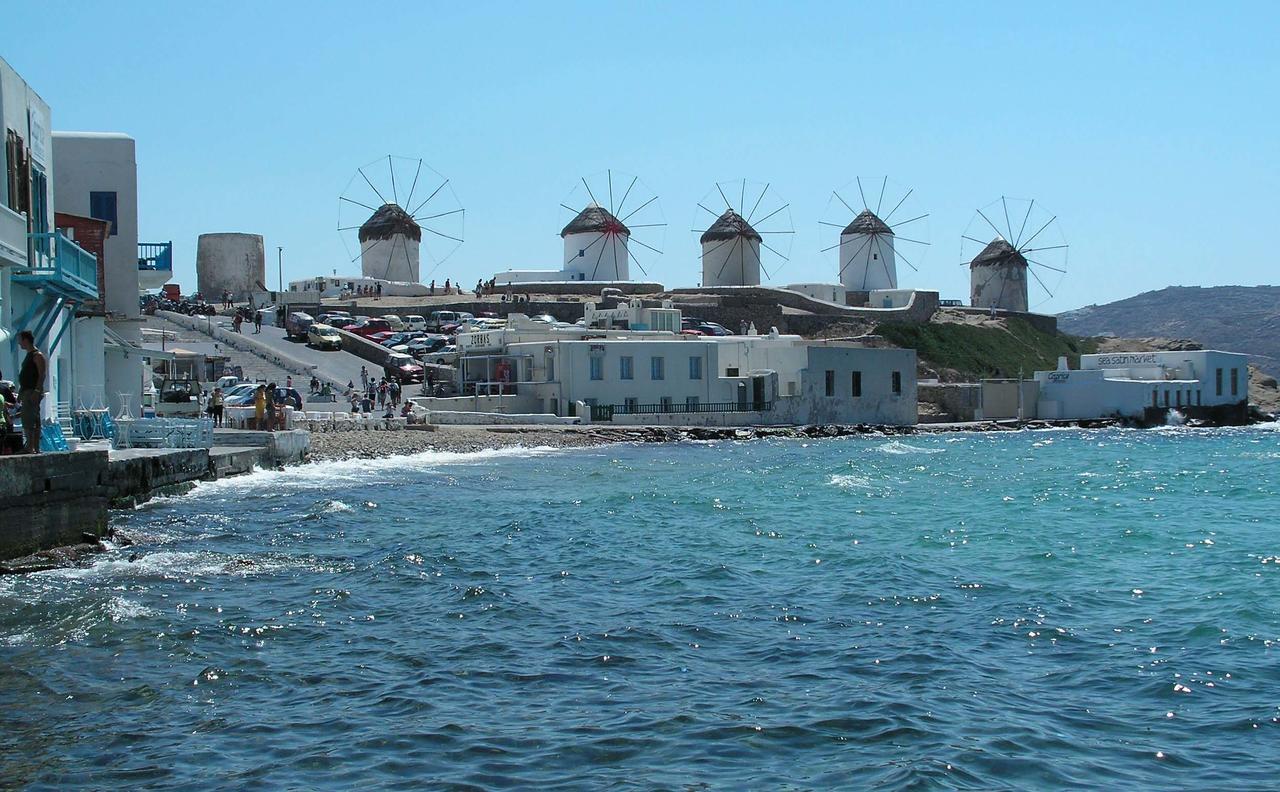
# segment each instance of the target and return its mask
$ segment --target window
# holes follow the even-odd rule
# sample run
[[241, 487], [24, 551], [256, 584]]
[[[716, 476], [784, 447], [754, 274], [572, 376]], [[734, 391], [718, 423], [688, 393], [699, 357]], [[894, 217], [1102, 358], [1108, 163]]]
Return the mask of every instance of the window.
[[739, 377], [739, 367], [730, 367], [726, 369], [726, 377]]
[[626, 397], [624, 400], [624, 413], [636, 413], [638, 406], [638, 399], [635, 397]]
[[118, 232], [117, 193], [113, 191], [109, 192], [103, 191], [90, 191], [90, 217], [111, 222], [109, 236], [116, 236]]
[[1196, 405], [1201, 407], [1201, 403], [1202, 394], [1201, 390], [1197, 389], [1195, 393], [1196, 399]]
[[603, 358], [599, 357], [590, 357], [590, 379], [596, 381], [603, 380]]
[[699, 396], [687, 396], [685, 402], [686, 410], [689, 412], [696, 412], [699, 405]]
[[826, 370], [825, 375], [825, 395], [832, 398], [835, 394], [835, 370]]
[[1153, 408], [1158, 407], [1158, 391], [1155, 389], [1153, 389], [1152, 396], [1151, 405]]
[[[32, 162], [31, 169], [31, 195], [30, 199], [31, 223], [31, 232], [38, 234], [49, 233], [48, 192], [47, 178], [42, 168]], [[48, 238], [42, 238], [36, 245], [36, 249], [49, 256], [53, 253], [53, 249]]]
[[702, 380], [702, 358], [697, 356], [691, 356], [689, 359], [689, 380]]
[[1239, 370], [1236, 368], [1232, 368], [1230, 373], [1231, 393], [1232, 396], [1238, 396], [1238, 374]]
[[660, 408], [661, 412], [666, 413], [672, 412], [673, 406], [673, 402], [672, 398], [668, 396], [665, 396], [660, 398]]
[[901, 372], [895, 371], [892, 374], [892, 393], [895, 395], [901, 395], [902, 391], [902, 377]]
[[664, 358], [660, 356], [655, 356], [651, 358], [651, 380], [663, 380], [665, 372]]
[[851, 393], [853, 398], [857, 398], [861, 397], [861, 371], [853, 371], [851, 374]]
[[1170, 401], [1168, 389], [1163, 392], [1163, 402], [1165, 407], [1170, 407]]
[[619, 359], [620, 380], [629, 380], [633, 379], [633, 357], [629, 356], [624, 356]]
[[555, 357], [548, 355], [546, 358], [546, 382], [553, 382], [555, 378]]
[[1223, 368], [1216, 368], [1216, 396], [1223, 396]]
[[1183, 392], [1180, 388], [1176, 393], [1176, 406], [1181, 407], [1182, 405], [1182, 398]]

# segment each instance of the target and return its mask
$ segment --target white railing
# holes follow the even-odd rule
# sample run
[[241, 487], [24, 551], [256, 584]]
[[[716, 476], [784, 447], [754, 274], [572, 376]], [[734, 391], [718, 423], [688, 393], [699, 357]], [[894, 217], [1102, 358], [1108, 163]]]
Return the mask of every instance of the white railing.
[[7, 207], [0, 204], [0, 266], [27, 266], [27, 233], [25, 216], [14, 212]]

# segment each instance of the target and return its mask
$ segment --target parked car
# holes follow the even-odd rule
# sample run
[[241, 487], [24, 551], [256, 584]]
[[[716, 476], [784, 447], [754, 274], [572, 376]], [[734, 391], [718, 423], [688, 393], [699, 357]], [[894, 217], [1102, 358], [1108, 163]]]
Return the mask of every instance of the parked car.
[[453, 365], [457, 363], [458, 357], [458, 350], [456, 345], [449, 344], [433, 352], [423, 355], [424, 362], [440, 365]]
[[367, 336], [368, 340], [381, 344], [387, 340], [395, 337], [398, 335], [395, 331], [386, 331], [376, 332]]
[[413, 331], [427, 331], [427, 320], [421, 315], [411, 315], [404, 316], [405, 325], [407, 329]]
[[440, 331], [443, 326], [453, 324], [459, 323], [459, 313], [446, 310], [432, 311], [427, 321], [428, 330]]
[[396, 353], [389, 355], [383, 367], [386, 374], [389, 378], [397, 380], [402, 383], [422, 382], [424, 378], [424, 369], [409, 354]]
[[320, 313], [316, 318], [316, 323], [326, 324], [335, 327], [342, 327], [355, 321], [349, 313], [342, 311], [329, 311], [331, 312]]
[[342, 345], [340, 335], [333, 327], [323, 324], [314, 324], [307, 330], [307, 345], [322, 350], [329, 349], [340, 350]]
[[407, 352], [415, 357], [421, 358], [422, 356], [441, 349], [445, 347], [448, 343], [448, 338], [442, 335], [434, 334], [436, 335], [428, 335], [416, 338], [405, 345]]
[[710, 322], [704, 322], [695, 328], [706, 336], [729, 336], [734, 334], [718, 323]]
[[397, 332], [379, 341], [380, 344], [389, 348], [398, 345], [405, 344], [423, 334], [412, 332]]
[[406, 325], [399, 315], [393, 314], [387, 314], [382, 316], [389, 324], [393, 330], [401, 331], [406, 329]]
[[224, 390], [224, 404], [228, 406], [241, 406], [245, 404], [252, 404], [255, 391], [257, 391], [258, 383], [246, 383], [237, 384], [229, 389]]
[[377, 333], [385, 332], [388, 333], [392, 332], [390, 327], [385, 319], [377, 318], [367, 318], [351, 324], [343, 328], [349, 332], [367, 338]]
[[227, 375], [220, 378], [215, 382], [214, 387], [223, 389], [224, 394], [230, 389], [240, 384], [240, 380], [237, 376]]
[[286, 319], [285, 328], [287, 338], [305, 340], [307, 337], [307, 330], [315, 323], [315, 319], [310, 315], [304, 312], [291, 312]]
[[168, 417], [191, 418], [200, 418], [200, 399], [202, 391], [201, 382], [194, 380], [176, 380], [165, 378], [160, 385], [156, 407], [156, 416], [162, 418]]

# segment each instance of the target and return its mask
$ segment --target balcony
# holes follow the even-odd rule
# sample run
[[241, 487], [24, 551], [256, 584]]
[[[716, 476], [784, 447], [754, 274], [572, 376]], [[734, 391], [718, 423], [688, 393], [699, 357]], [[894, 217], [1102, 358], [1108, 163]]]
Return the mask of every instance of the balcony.
[[162, 243], [138, 243], [138, 255], [139, 287], [143, 289], [157, 289], [172, 279], [172, 243], [167, 241]]
[[27, 233], [25, 216], [17, 213], [0, 204], [0, 266], [25, 266], [27, 261], [26, 239]]
[[46, 290], [76, 302], [98, 298], [97, 277], [97, 260], [94, 255], [82, 249], [61, 233], [50, 232], [46, 233], [33, 233], [28, 235], [28, 260], [26, 265], [16, 270], [11, 281]]

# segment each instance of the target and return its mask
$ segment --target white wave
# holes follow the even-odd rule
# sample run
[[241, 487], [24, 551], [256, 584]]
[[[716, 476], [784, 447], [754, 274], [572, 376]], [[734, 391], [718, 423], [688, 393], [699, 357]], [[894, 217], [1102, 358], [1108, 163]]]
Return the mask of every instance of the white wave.
[[535, 447], [513, 446], [472, 452], [428, 451], [416, 454], [373, 458], [313, 462], [277, 470], [256, 470], [251, 473], [208, 482], [199, 482], [186, 497], [194, 497], [250, 491], [256, 496], [269, 497], [285, 495], [293, 492], [318, 489], [330, 490], [336, 486], [368, 484], [380, 474], [433, 470], [441, 467], [479, 465], [495, 460], [536, 457], [557, 453], [566, 449], [543, 446]]
[[924, 454], [929, 455], [943, 453], [945, 449], [937, 448], [927, 448], [918, 446], [914, 446], [899, 440], [893, 440], [876, 447], [876, 450], [882, 453], [893, 455], [918, 454]]
[[872, 490], [874, 488], [869, 479], [865, 477], [852, 474], [834, 474], [829, 477], [829, 484], [844, 489], [853, 489]]

